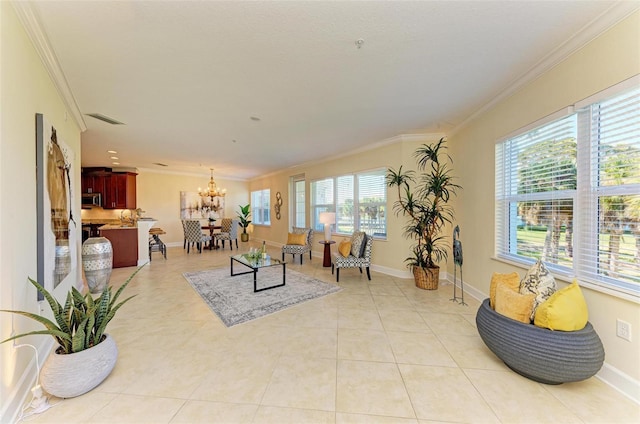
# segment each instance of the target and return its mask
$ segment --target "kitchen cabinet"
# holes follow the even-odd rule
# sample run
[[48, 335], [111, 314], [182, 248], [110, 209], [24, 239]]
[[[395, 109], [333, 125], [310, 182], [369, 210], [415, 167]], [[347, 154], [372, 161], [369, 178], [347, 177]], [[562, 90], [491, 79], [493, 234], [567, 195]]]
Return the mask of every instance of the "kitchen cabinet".
[[113, 173], [104, 177], [103, 208], [106, 209], [136, 209], [136, 174], [126, 172], [128, 173]]
[[97, 193], [104, 194], [104, 186], [105, 176], [92, 175], [88, 174], [83, 174], [81, 179], [81, 183], [82, 193]]
[[126, 228], [100, 229], [101, 236], [109, 239], [112, 245], [113, 257], [113, 268], [133, 266], [137, 266], [138, 258], [138, 233], [137, 228], [133, 227], [131, 228]]

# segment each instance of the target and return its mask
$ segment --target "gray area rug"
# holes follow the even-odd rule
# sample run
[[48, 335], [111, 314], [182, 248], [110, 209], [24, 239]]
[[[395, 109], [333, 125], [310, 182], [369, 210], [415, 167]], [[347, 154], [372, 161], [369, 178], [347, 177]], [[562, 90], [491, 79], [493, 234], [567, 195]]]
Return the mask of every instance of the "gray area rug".
[[[342, 288], [329, 284], [292, 270], [286, 269], [286, 285], [272, 289], [253, 293], [253, 273], [231, 277], [229, 268], [220, 268], [211, 270], [183, 273], [185, 278], [222, 321], [228, 327], [258, 318], [306, 301], [340, 291]], [[257, 275], [258, 288], [266, 286], [282, 284], [282, 268], [279, 266], [260, 269]], [[233, 266], [241, 268], [237, 263]]]

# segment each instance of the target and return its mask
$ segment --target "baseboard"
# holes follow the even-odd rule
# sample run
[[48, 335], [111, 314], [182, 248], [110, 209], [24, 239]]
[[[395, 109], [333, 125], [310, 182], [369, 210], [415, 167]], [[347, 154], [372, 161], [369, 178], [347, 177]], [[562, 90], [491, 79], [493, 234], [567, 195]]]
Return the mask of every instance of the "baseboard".
[[24, 406], [30, 400], [31, 390], [35, 385], [38, 369], [41, 369], [44, 362], [54, 347], [54, 343], [52, 339], [48, 339], [40, 347], [38, 354], [39, 364], [39, 368], [36, 365], [36, 357], [32, 350], [26, 347], [18, 348], [27, 350], [32, 353], [32, 357], [17, 383], [12, 388], [7, 398], [2, 400], [0, 412], [0, 423], [13, 423], [17, 421]]
[[[464, 287], [465, 293], [468, 294], [475, 299], [481, 302], [489, 295], [482, 292], [474, 287], [470, 285], [466, 284]], [[444, 280], [449, 284], [453, 285], [453, 276], [450, 274], [445, 272]], [[457, 286], [461, 289], [461, 282], [457, 280]], [[442, 279], [442, 272], [440, 278]]]
[[640, 382], [634, 379], [612, 366], [606, 363], [603, 366], [595, 376], [599, 379], [636, 403], [640, 405]]
[[386, 267], [373, 264], [372, 263], [371, 268], [372, 272], [373, 271], [382, 273], [393, 277], [406, 279], [413, 278], [413, 274], [407, 270], [400, 270], [393, 268]]
[[[605, 362], [600, 370], [596, 375], [596, 377], [637, 404], [640, 404], [640, 381], [636, 380]], [[465, 285], [465, 292], [466, 292], [479, 301], [483, 301], [488, 296], [474, 287], [469, 285]], [[447, 273], [445, 279], [448, 284], [453, 284], [453, 276]], [[457, 286], [460, 286], [459, 281]]]

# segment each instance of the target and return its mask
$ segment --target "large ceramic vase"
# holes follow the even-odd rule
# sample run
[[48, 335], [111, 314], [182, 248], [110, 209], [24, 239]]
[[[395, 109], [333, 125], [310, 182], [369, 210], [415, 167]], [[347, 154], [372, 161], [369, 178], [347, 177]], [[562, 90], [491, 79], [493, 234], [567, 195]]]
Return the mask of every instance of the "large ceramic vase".
[[47, 393], [60, 398], [69, 398], [81, 395], [91, 390], [100, 384], [110, 373], [113, 369], [117, 359], [118, 351], [114, 339], [107, 334], [102, 342], [90, 348], [76, 353], [68, 354], [51, 353], [45, 362], [40, 374], [40, 383]]
[[82, 252], [83, 267], [87, 284], [91, 293], [101, 293], [107, 286], [109, 282], [112, 270], [113, 260], [113, 252], [111, 243], [106, 237], [93, 237], [88, 239], [83, 243]]

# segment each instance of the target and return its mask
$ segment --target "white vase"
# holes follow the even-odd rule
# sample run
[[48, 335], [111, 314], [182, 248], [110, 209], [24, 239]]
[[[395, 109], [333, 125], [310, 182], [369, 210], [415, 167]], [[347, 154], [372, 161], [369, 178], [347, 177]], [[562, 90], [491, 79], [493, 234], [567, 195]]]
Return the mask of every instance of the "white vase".
[[53, 351], [46, 360], [40, 373], [40, 383], [44, 390], [51, 395], [61, 398], [69, 398], [81, 395], [91, 390], [97, 386], [110, 374], [116, 363], [118, 352], [114, 339], [107, 334], [105, 339], [100, 343], [88, 349], [73, 354], [59, 354]]
[[84, 273], [89, 289], [91, 293], [101, 293], [108, 285], [112, 270], [113, 260], [113, 254], [111, 242], [106, 237], [93, 237], [86, 240], [82, 246], [82, 256]]

